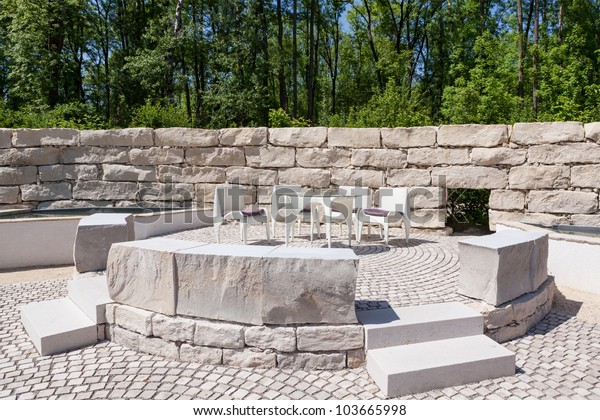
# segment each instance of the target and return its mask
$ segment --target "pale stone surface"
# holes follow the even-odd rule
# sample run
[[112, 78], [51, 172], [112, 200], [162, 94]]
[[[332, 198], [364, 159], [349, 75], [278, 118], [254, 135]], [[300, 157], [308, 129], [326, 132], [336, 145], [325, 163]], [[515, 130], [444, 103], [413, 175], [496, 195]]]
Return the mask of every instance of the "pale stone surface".
[[593, 143], [571, 143], [562, 145], [548, 145], [530, 146], [528, 161], [531, 163], [539, 163], [553, 165], [559, 164], [580, 163], [600, 163], [600, 145]]
[[408, 164], [413, 165], [421, 166], [452, 165], [469, 164], [469, 158], [468, 149], [431, 148], [419, 148], [417, 149], [409, 149], [408, 154]]
[[275, 353], [269, 352], [264, 352], [253, 349], [245, 349], [241, 350], [223, 349], [223, 364], [233, 366], [247, 368], [258, 368], [267, 369], [276, 367], [277, 361]]
[[351, 128], [329, 127], [327, 133], [328, 147], [362, 148], [381, 148], [380, 129], [378, 128]]
[[571, 216], [571, 220], [573, 225], [586, 226], [600, 226], [600, 214], [589, 215], [579, 214], [575, 214]]
[[27, 166], [23, 167], [18, 167], [14, 168], [8, 167], [0, 167], [0, 185], [19, 185], [32, 183], [36, 182], [37, 178], [37, 168], [34, 166]]
[[387, 185], [394, 186], [429, 186], [431, 183], [431, 170], [427, 169], [399, 169], [388, 171], [387, 178]]
[[184, 160], [184, 151], [185, 150], [171, 147], [153, 147], [144, 149], [134, 148], [129, 151], [129, 159], [132, 165], [161, 165], [182, 163]]
[[363, 366], [366, 360], [366, 353], [364, 349], [356, 349], [352, 350], [347, 350], [347, 367], [351, 369], [357, 368]]
[[115, 314], [116, 308], [121, 305], [114, 303], [109, 303], [105, 305], [105, 314], [106, 322], [109, 324], [115, 324]]
[[523, 145], [542, 144], [556, 143], [574, 141], [584, 141], [584, 127], [582, 123], [578, 122], [545, 122], [543, 123], [518, 123], [514, 124], [510, 141], [514, 143]]
[[331, 180], [331, 174], [329, 170], [325, 169], [293, 168], [279, 170], [279, 184], [286, 185], [298, 184], [315, 188], [326, 188], [330, 186]]
[[[214, 203], [214, 197], [215, 189], [218, 184], [206, 184], [195, 184], [196, 194], [196, 201], [199, 203]], [[255, 187], [251, 186], [240, 186], [240, 187], [244, 194], [245, 204], [250, 205], [256, 202], [256, 192]], [[269, 191], [272, 191], [272, 187], [266, 187]], [[270, 202], [270, 192], [269, 193], [269, 204]]]
[[298, 350], [303, 351], [328, 351], [356, 349], [364, 347], [364, 329], [362, 325], [348, 325], [346, 326], [309, 326], [297, 328], [297, 340]]
[[598, 209], [598, 194], [590, 192], [566, 191], [530, 191], [528, 197], [528, 208], [530, 212], [551, 213], [595, 213]]
[[346, 167], [351, 165], [351, 151], [349, 150], [334, 148], [298, 148], [296, 151], [296, 159], [297, 165], [301, 167], [312, 168]]
[[145, 336], [152, 336], [152, 319], [153, 313], [149, 311], [125, 305], [120, 305], [115, 308], [115, 324], [130, 331], [132, 331]]
[[161, 128], [154, 130], [156, 146], [170, 146], [193, 147], [207, 147], [219, 145], [219, 130], [213, 130], [194, 128], [176, 128]]
[[206, 347], [200, 346], [194, 346], [183, 343], [180, 348], [180, 360], [194, 363], [216, 365], [222, 364], [223, 358], [223, 350], [219, 348]]
[[591, 122], [593, 123], [588, 123], [584, 125], [585, 135], [586, 138], [596, 142], [600, 142], [600, 122]]
[[163, 357], [168, 359], [175, 360], [179, 360], [179, 350], [177, 347], [176, 343], [163, 340], [159, 338], [140, 337], [138, 350], [142, 352]]
[[206, 148], [197, 148], [187, 149], [185, 153], [185, 159], [190, 165], [207, 166], [237, 166], [245, 164], [245, 158], [244, 153], [241, 148], [225, 147], [208, 147]]
[[490, 125], [466, 124], [464, 125], [442, 125], [439, 129], [437, 135], [437, 142], [439, 146], [446, 146], [481, 147], [495, 147], [508, 142], [508, 127], [505, 125]]
[[19, 195], [19, 187], [14, 186], [16, 187], [0, 187], [0, 203], [5, 204], [11, 204], [18, 203]]
[[128, 148], [124, 147], [85, 147], [70, 147], [62, 150], [61, 157], [61, 161], [66, 164], [79, 163], [87, 164], [104, 163], [126, 163], [129, 161], [128, 152]]
[[156, 238], [148, 240], [127, 242], [112, 245], [107, 264], [107, 280], [110, 296], [115, 302], [138, 307], [168, 315], [176, 315], [176, 274], [174, 264], [174, 252], [199, 245], [195, 242], [174, 240], [162, 238]]
[[521, 189], [526, 190], [530, 189], [561, 188], [569, 188], [570, 170], [568, 166], [524, 166], [511, 168], [509, 174], [509, 184], [511, 189]]
[[397, 128], [381, 128], [381, 134], [383, 145], [388, 148], [400, 148], [423, 147], [435, 146], [436, 138], [437, 128], [432, 126], [425, 126], [421, 127]]
[[290, 327], [262, 326], [254, 326], [246, 328], [245, 333], [245, 342], [247, 346], [256, 347], [262, 349], [272, 349], [285, 352], [291, 352], [296, 350], [296, 330]]
[[283, 147], [268, 146], [264, 147], [248, 147], [244, 148], [247, 165], [253, 167], [278, 167], [285, 168], [294, 167], [295, 163], [295, 149], [290, 147]]
[[136, 166], [128, 165], [106, 164], [102, 164], [103, 172], [103, 180], [110, 181], [155, 181], [157, 180], [155, 167], [151, 166]]
[[489, 208], [497, 210], [523, 210], [525, 205], [525, 193], [520, 191], [502, 190], [492, 190], [490, 194], [489, 203]]
[[139, 348], [139, 343], [141, 336], [133, 332], [123, 328], [116, 326], [110, 327], [110, 340], [116, 343], [137, 351]]
[[47, 166], [40, 166], [38, 169], [39, 175], [42, 182], [69, 180], [97, 180], [99, 175], [98, 169], [96, 165], [51, 165]]
[[346, 357], [345, 353], [292, 353], [288, 354], [277, 354], [277, 364], [280, 369], [302, 370], [340, 370], [346, 368]]
[[407, 152], [400, 150], [378, 149], [353, 149], [351, 162], [354, 167], [371, 167], [388, 169], [389, 168], [402, 168], [406, 167], [407, 161]]
[[60, 150], [55, 147], [45, 147], [41, 148], [27, 148], [19, 149], [15, 148], [3, 150], [0, 149], [0, 166], [48, 165], [58, 163], [60, 160]]
[[527, 159], [527, 149], [515, 149], [503, 147], [498, 148], [473, 148], [471, 154], [471, 163], [475, 165], [487, 166], [504, 165], [522, 165]]
[[9, 148], [12, 146], [12, 129], [0, 128], [0, 149]]
[[268, 130], [266, 127], [259, 127], [257, 128], [226, 128], [220, 130], [220, 144], [228, 146], [258, 146], [267, 144]]
[[461, 188], [484, 189], [501, 189], [507, 187], [507, 176], [506, 171], [495, 168], [487, 167], [446, 167], [442, 168], [433, 168], [432, 173], [432, 185], [443, 186], [447, 188]]
[[[195, 195], [194, 193], [195, 189], [193, 184], [180, 183], [174, 184], [169, 183], [165, 184], [159, 183], [145, 183], [139, 185], [139, 191], [138, 196], [141, 201], [165, 201], [180, 202], [191, 201], [195, 199]], [[199, 200], [198, 203], [198, 208], [202, 207], [203, 202]]]
[[161, 338], [172, 341], [182, 341], [192, 342], [194, 336], [195, 324], [193, 320], [180, 317], [170, 317], [160, 314], [155, 314], [152, 318], [152, 335]]
[[223, 168], [213, 167], [198, 167], [194, 166], [185, 168], [174, 166], [159, 166], [158, 177], [161, 182], [192, 183], [221, 183], [226, 181], [226, 173]]
[[233, 349], [242, 348], [244, 347], [244, 326], [234, 324], [211, 321], [204, 321], [200, 320], [195, 322], [195, 329], [193, 341], [195, 345], [218, 347]]
[[446, 189], [439, 187], [413, 187], [409, 189], [409, 204], [412, 209], [426, 209], [445, 208], [447, 199], [446, 194]]
[[350, 185], [354, 185], [373, 188], [378, 188], [384, 186], [384, 172], [376, 170], [359, 170], [347, 169], [333, 169], [332, 174], [331, 183], [339, 186]]
[[98, 200], [134, 200], [138, 191], [138, 187], [136, 183], [132, 182], [119, 182], [97, 181], [84, 181], [80, 182], [76, 182], [73, 188], [73, 199]]
[[570, 224], [566, 217], [556, 215], [540, 213], [532, 213], [510, 212], [499, 211], [490, 209], [488, 213], [489, 215], [490, 230], [496, 230], [496, 223], [500, 223], [504, 221], [512, 221], [530, 223], [540, 224], [544, 226], [551, 226], [555, 224]]
[[25, 185], [21, 186], [21, 197], [23, 201], [40, 201], [61, 200], [70, 199], [72, 198], [71, 189], [71, 185], [67, 183], [51, 183], [53, 184], [29, 185]]
[[548, 235], [544, 233], [515, 231], [504, 231], [491, 235], [469, 239], [459, 241], [459, 251], [461, 263], [458, 290], [462, 294], [477, 299], [481, 299], [489, 304], [497, 306], [537, 289], [548, 277], [547, 267], [548, 249]]
[[571, 186], [575, 187], [592, 188], [600, 188], [600, 165], [587, 165], [585, 166], [573, 166], [571, 169]]
[[445, 227], [446, 217], [446, 209], [416, 209], [411, 212], [410, 216], [411, 226], [414, 227], [419, 228], [436, 229]]
[[269, 128], [269, 143], [276, 146], [288, 146], [301, 148], [304, 147], [321, 147], [327, 139], [327, 127], [315, 127], [303, 128], [288, 127], [284, 128]]
[[28, 129], [25, 128], [13, 130], [13, 135], [12, 142], [14, 147], [26, 147], [49, 146], [73, 146], [78, 145], [79, 131], [74, 129], [58, 128]]
[[80, 140], [82, 145], [87, 146], [127, 146], [134, 147], [153, 146], [154, 142], [153, 137], [153, 130], [150, 128], [125, 128], [127, 129], [109, 130], [82, 130], [80, 133]]
[[276, 185], [278, 182], [277, 171], [273, 170], [238, 167], [231, 167], [226, 169], [226, 177], [228, 182], [234, 184], [257, 185]]

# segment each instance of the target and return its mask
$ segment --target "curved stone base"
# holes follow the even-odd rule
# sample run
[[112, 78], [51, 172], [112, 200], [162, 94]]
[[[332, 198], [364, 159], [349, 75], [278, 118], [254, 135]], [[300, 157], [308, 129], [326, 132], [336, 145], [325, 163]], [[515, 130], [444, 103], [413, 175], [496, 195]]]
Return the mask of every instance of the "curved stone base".
[[238, 367], [277, 368], [301, 370], [337, 370], [361, 366], [365, 362], [364, 339], [364, 328], [358, 324], [338, 325], [264, 326], [257, 326], [177, 316], [173, 317], [120, 304], [109, 304], [106, 309], [108, 338], [112, 341], [138, 351], [161, 356], [169, 359], [215, 365], [221, 364]]
[[549, 276], [547, 280], [535, 291], [521, 296], [497, 307], [475, 299], [469, 306], [480, 312], [484, 317], [484, 326], [485, 334], [496, 341], [502, 343], [524, 335], [530, 329], [543, 319], [549, 312], [552, 306], [555, 290], [555, 284], [553, 276]]

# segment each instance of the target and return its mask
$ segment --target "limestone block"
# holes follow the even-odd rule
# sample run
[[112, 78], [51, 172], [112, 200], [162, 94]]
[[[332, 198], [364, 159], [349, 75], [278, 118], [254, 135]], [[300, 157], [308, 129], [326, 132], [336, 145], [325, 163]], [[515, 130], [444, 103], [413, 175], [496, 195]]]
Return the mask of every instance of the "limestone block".
[[221, 183], [226, 181], [226, 173], [223, 168], [211, 167], [198, 167], [194, 166], [190, 167], [164, 166], [159, 166], [158, 177], [159, 181], [164, 182], [189, 183]]
[[240, 148], [224, 147], [209, 147], [205, 148], [196, 148], [186, 149], [185, 158], [190, 165], [207, 166], [237, 166], [245, 164], [244, 152]]
[[261, 368], [266, 369], [271, 368], [275, 368], [277, 363], [276, 354], [271, 352], [264, 352], [254, 349], [245, 348], [247, 349], [240, 350], [224, 349], [223, 352], [223, 363], [224, 365], [248, 368]]
[[194, 336], [195, 322], [190, 319], [179, 317], [170, 317], [160, 314], [155, 314], [152, 318], [151, 322], [152, 324], [152, 335], [158, 337], [171, 341], [188, 342], [192, 342]]
[[435, 145], [437, 132], [437, 128], [432, 126], [424, 126], [422, 127], [396, 128], [382, 128], [381, 133], [382, 141], [384, 146], [389, 149], [396, 148], [430, 147]]
[[539, 224], [545, 226], [551, 226], [555, 224], [569, 224], [567, 217], [549, 214], [539, 213], [508, 212], [493, 210], [489, 210], [489, 221], [491, 230], [496, 230], [496, 223], [500, 223], [504, 221], [512, 221]]
[[446, 146], [479, 147], [495, 147], [508, 142], [508, 126], [504, 125], [490, 125], [466, 124], [464, 125], [442, 125], [439, 129], [437, 135], [437, 142], [439, 146]]
[[19, 149], [15, 148], [3, 150], [0, 149], [0, 166], [48, 165], [58, 163], [60, 159], [60, 149], [53, 147], [45, 147], [41, 148], [29, 148]]
[[561, 145], [547, 145], [531, 146], [529, 149], [529, 156], [528, 161], [531, 163], [540, 163], [552, 165], [560, 164], [581, 163], [600, 163], [600, 145], [593, 143], [572, 143]]
[[524, 322], [520, 323], [514, 322], [514, 323], [504, 327], [486, 332], [486, 335], [498, 343], [502, 343], [524, 335], [527, 331], [527, 324]]
[[412, 209], [430, 209], [445, 208], [447, 199], [445, 189], [440, 187], [413, 187], [409, 189], [409, 204]]
[[575, 187], [592, 188], [596, 188], [600, 187], [600, 165], [587, 165], [585, 166], [573, 166], [571, 169], [571, 186]]
[[244, 329], [241, 325], [226, 323], [211, 321], [204, 321], [200, 320], [195, 322], [195, 331], [193, 340], [194, 344], [204, 346], [221, 347], [231, 349], [244, 348]]
[[12, 146], [12, 129], [0, 128], [0, 149], [9, 148], [13, 147]]
[[155, 136], [155, 146], [169, 146], [192, 147], [207, 147], [219, 145], [219, 130], [213, 130], [194, 128], [176, 128], [161, 128], [154, 130]]
[[361, 186], [365, 187], [378, 188], [384, 186], [384, 172], [377, 170], [364, 170], [342, 169], [333, 169], [332, 174], [331, 183], [339, 186], [348, 185]]
[[269, 143], [276, 146], [287, 146], [300, 148], [305, 147], [321, 147], [327, 139], [327, 127], [288, 127], [284, 128], [269, 128]]
[[547, 233], [514, 231], [508, 230], [489, 235], [459, 241], [459, 253], [461, 262], [458, 293], [477, 299], [481, 299], [489, 304], [497, 306], [537, 289], [547, 279], [548, 237]]
[[406, 167], [407, 159], [407, 152], [400, 150], [378, 149], [353, 149], [351, 162], [354, 167], [371, 167], [388, 169], [389, 168], [402, 168]]
[[168, 315], [176, 315], [176, 274], [174, 264], [174, 252], [199, 245], [195, 242], [184, 241], [162, 238], [155, 238], [147, 240], [121, 243], [112, 245], [107, 264], [107, 280], [110, 297], [116, 302], [141, 308]]
[[530, 191], [528, 197], [528, 208], [530, 212], [551, 213], [595, 213], [598, 209], [598, 194], [590, 192], [566, 191]]
[[173, 360], [179, 360], [179, 350], [176, 343], [163, 340], [159, 338], [140, 337], [138, 351], [167, 358]]
[[331, 182], [331, 174], [329, 170], [325, 169], [320, 169], [291, 168], [279, 170], [279, 184], [286, 185], [299, 184], [303, 186], [308, 186], [314, 188], [326, 188], [330, 186]]
[[232, 167], [227, 169], [226, 173], [228, 182], [236, 184], [257, 185], [273, 185], [277, 184], [277, 171], [271, 170], [240, 167]]
[[152, 319], [153, 313], [142, 309], [125, 305], [118, 305], [115, 309], [115, 324], [130, 331], [135, 332], [144, 336], [152, 336]]
[[360, 325], [346, 325], [342, 326], [313, 326], [297, 327], [298, 350], [303, 351], [325, 351], [346, 350], [364, 348], [364, 328]]
[[392, 186], [427, 186], [431, 185], [431, 170], [427, 169], [394, 169], [387, 172], [387, 185]]
[[129, 159], [132, 165], [162, 165], [175, 164], [184, 162], [184, 150], [170, 147], [153, 147], [144, 149], [134, 148], [129, 151]]
[[19, 197], [19, 187], [15, 186], [13, 187], [0, 187], [0, 204], [13, 204], [18, 203]]
[[58, 128], [28, 129], [14, 129], [12, 141], [14, 147], [27, 147], [50, 146], [76, 146], [78, 143], [79, 131], [74, 129]]
[[411, 212], [410, 216], [411, 226], [417, 228], [437, 229], [445, 227], [446, 217], [446, 209], [416, 209]]
[[409, 149], [408, 154], [408, 164], [427, 167], [441, 165], [454, 165], [469, 164], [469, 158], [468, 149], [429, 148], [418, 148], [416, 149]]
[[474, 301], [467, 305], [479, 312], [484, 316], [484, 324], [486, 329], [491, 329], [500, 328], [509, 325], [514, 322], [514, 311], [511, 303], [505, 303], [496, 307], [485, 302], [481, 301]]
[[585, 137], [590, 140], [597, 142], [600, 142], [600, 122], [591, 122], [593, 123], [588, 123], [584, 125]]
[[570, 167], [558, 165], [559, 166], [523, 166], [510, 168], [509, 177], [509, 184], [511, 189], [521, 189], [526, 190], [531, 189], [568, 188], [570, 177]]
[[277, 365], [280, 369], [303, 370], [340, 370], [346, 368], [346, 358], [345, 353], [286, 353], [277, 355]]
[[328, 147], [362, 148], [381, 148], [381, 137], [379, 128], [353, 128], [329, 127], [327, 135]]
[[584, 127], [582, 123], [578, 122], [544, 122], [542, 123], [518, 123], [514, 124], [510, 141], [520, 145], [545, 144], [580, 141], [584, 141]]
[[364, 349], [356, 349], [352, 350], [347, 350], [347, 367], [351, 369], [357, 368], [363, 366], [366, 361], [366, 353]]
[[74, 259], [76, 271], [80, 272], [96, 271], [105, 269], [110, 249], [112, 244], [120, 242], [130, 241], [134, 239], [133, 215], [129, 214], [117, 214], [98, 213], [82, 218], [78, 224], [74, 248]]
[[[145, 183], [140, 185], [138, 196], [141, 201], [165, 201], [180, 202], [191, 201], [195, 199], [194, 193], [195, 189], [193, 184], [178, 183], [174, 184], [169, 183], [165, 184], [159, 183]], [[202, 201], [198, 201], [198, 207], [201, 207]]]
[[253, 167], [271, 167], [276, 168], [294, 167], [295, 163], [295, 149], [290, 147], [274, 147], [246, 147], [244, 148], [247, 165]]
[[[200, 207], [200, 203], [210, 204], [214, 203], [214, 196], [215, 188], [218, 184], [195, 184], [196, 194], [196, 202], [198, 203], [198, 207]], [[240, 186], [240, 189], [243, 191], [245, 203], [246, 205], [250, 205], [256, 203], [256, 188], [252, 186]], [[268, 187], [269, 194], [269, 198], [268, 203], [270, 203], [270, 193], [273, 189], [270, 187]], [[212, 218], [212, 212], [211, 215]]]
[[18, 167], [14, 168], [10, 167], [0, 167], [0, 185], [19, 185], [33, 183], [37, 181], [37, 168], [34, 166], [26, 166], [24, 167]]
[[496, 210], [523, 210], [525, 205], [525, 195], [522, 191], [502, 190], [492, 190], [490, 194], [489, 203], [489, 208]]
[[33, 184], [21, 186], [21, 197], [23, 201], [34, 201], [67, 200], [72, 198], [71, 189], [71, 185], [68, 183], [54, 183], [52, 184], [45, 184], [37, 185]]
[[82, 181], [80, 182], [76, 182], [73, 188], [73, 199], [92, 200], [135, 200], [138, 189], [137, 183], [131, 182], [118, 182], [96, 181]]
[[265, 127], [259, 127], [257, 128], [226, 128], [220, 130], [220, 144], [226, 146], [252, 146], [267, 145], [268, 129]]
[[154, 142], [153, 137], [153, 130], [150, 128], [125, 128], [127, 129], [109, 130], [82, 130], [80, 133], [80, 140], [82, 145], [87, 146], [127, 146], [134, 147], [153, 146]]
[[124, 147], [71, 147], [62, 150], [61, 157], [62, 163], [66, 164], [81, 163], [85, 164], [108, 163], [127, 163], [129, 159], [128, 156], [128, 148]]
[[285, 352], [292, 352], [296, 350], [296, 332], [295, 328], [287, 327], [265, 326], [255, 326], [246, 328], [245, 333], [245, 342], [247, 346], [256, 347], [262, 349], [272, 349]]
[[116, 164], [102, 164], [103, 172], [103, 180], [110, 181], [155, 181], [157, 180], [155, 167], [151, 166], [118, 165]]
[[139, 334], [117, 326], [110, 327], [110, 339], [117, 344], [122, 345], [129, 348], [137, 351], [139, 348], [139, 342], [141, 337]]
[[485, 167], [442, 167], [442, 168], [432, 168], [432, 184], [436, 186], [444, 186], [447, 188], [461, 188], [484, 189], [504, 189], [507, 185], [507, 177], [506, 171], [495, 168]]
[[573, 225], [586, 226], [600, 226], [600, 214], [589, 215], [581, 214], [575, 214], [571, 216], [571, 220]]
[[522, 165], [527, 159], [527, 149], [515, 149], [503, 147], [498, 148], [473, 148], [471, 154], [471, 163], [475, 165], [487, 166], [506, 165]]
[[114, 303], [109, 303], [105, 305], [105, 314], [106, 322], [109, 324], [115, 324], [115, 316], [116, 308], [121, 305]]
[[180, 360], [183, 361], [204, 364], [217, 365], [222, 364], [223, 354], [223, 350], [219, 348], [206, 347], [200, 346], [194, 346], [183, 343], [180, 348]]
[[296, 151], [296, 161], [299, 166], [307, 168], [316, 168], [345, 167], [350, 166], [351, 160], [351, 151], [349, 150], [334, 148], [298, 148]]
[[99, 173], [98, 169], [96, 165], [50, 165], [46, 166], [40, 166], [38, 169], [41, 181], [44, 182], [60, 181], [68, 179], [69, 180], [77, 180], [81, 181], [86, 180], [94, 180], [98, 179]]

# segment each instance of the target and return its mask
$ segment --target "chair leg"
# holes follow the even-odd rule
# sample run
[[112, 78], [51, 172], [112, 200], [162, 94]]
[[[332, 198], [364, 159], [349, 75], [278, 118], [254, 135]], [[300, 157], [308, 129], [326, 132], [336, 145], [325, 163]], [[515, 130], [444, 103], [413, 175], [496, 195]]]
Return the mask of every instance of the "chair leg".
[[386, 246], [390, 246], [388, 244], [388, 236], [389, 226], [387, 222], [384, 222], [383, 227], [384, 232], [385, 244]]
[[240, 226], [243, 243], [246, 245], [247, 243], [247, 223], [245, 222], [240, 222]]
[[405, 236], [406, 244], [410, 243], [409, 242], [410, 228], [410, 222], [408, 219], [408, 217], [404, 216], [403, 219], [405, 220], [403, 220], [405, 231]]
[[269, 223], [267, 222], [265, 223], [264, 223], [266, 230], [266, 234], [267, 240], [270, 244], [271, 240], [271, 237], [269, 231]]
[[276, 238], [275, 227], [275, 220], [273, 217], [271, 220], [271, 236], [274, 238]]
[[328, 242], [328, 247], [331, 248], [332, 224], [331, 222], [327, 223], [326, 221], [326, 230]]
[[352, 229], [352, 223], [351, 219], [347, 221], [348, 234], [349, 246], [350, 247], [351, 247], [351, 243]]
[[220, 243], [220, 229], [221, 223], [219, 222], [220, 223], [215, 223], [214, 227], [214, 231], [217, 244], [218, 243]]
[[360, 243], [362, 234], [363, 224], [361, 221], [357, 221], [356, 228], [356, 235], [357, 243]]
[[293, 227], [293, 222], [291, 225], [288, 221], [286, 224], [285, 222], [285, 246], [288, 246], [289, 239], [291, 235], [291, 231]]

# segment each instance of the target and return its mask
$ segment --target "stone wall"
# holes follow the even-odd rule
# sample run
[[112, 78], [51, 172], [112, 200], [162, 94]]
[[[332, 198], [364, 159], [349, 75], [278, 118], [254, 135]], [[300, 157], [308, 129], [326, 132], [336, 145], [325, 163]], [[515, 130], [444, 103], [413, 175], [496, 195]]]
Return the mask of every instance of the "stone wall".
[[383, 186], [406, 186], [415, 189], [413, 226], [437, 228], [445, 225], [445, 188], [490, 188], [490, 222], [493, 228], [497, 221], [519, 220], [549, 224], [571, 222], [600, 225], [598, 206], [598, 188], [600, 184], [600, 123], [563, 122], [559, 123], [518, 123], [513, 126], [499, 125], [464, 125], [406, 128], [241, 128], [214, 130], [180, 128], [104, 130], [81, 131], [69, 129], [0, 129], [0, 206], [50, 208], [73, 206], [128, 206], [140, 201], [169, 206], [189, 202], [208, 207], [212, 206], [214, 186], [223, 182], [247, 184], [250, 199], [265, 204], [270, 203], [270, 191], [274, 184], [301, 184], [306, 187], [321, 188], [360, 184], [376, 189]]

